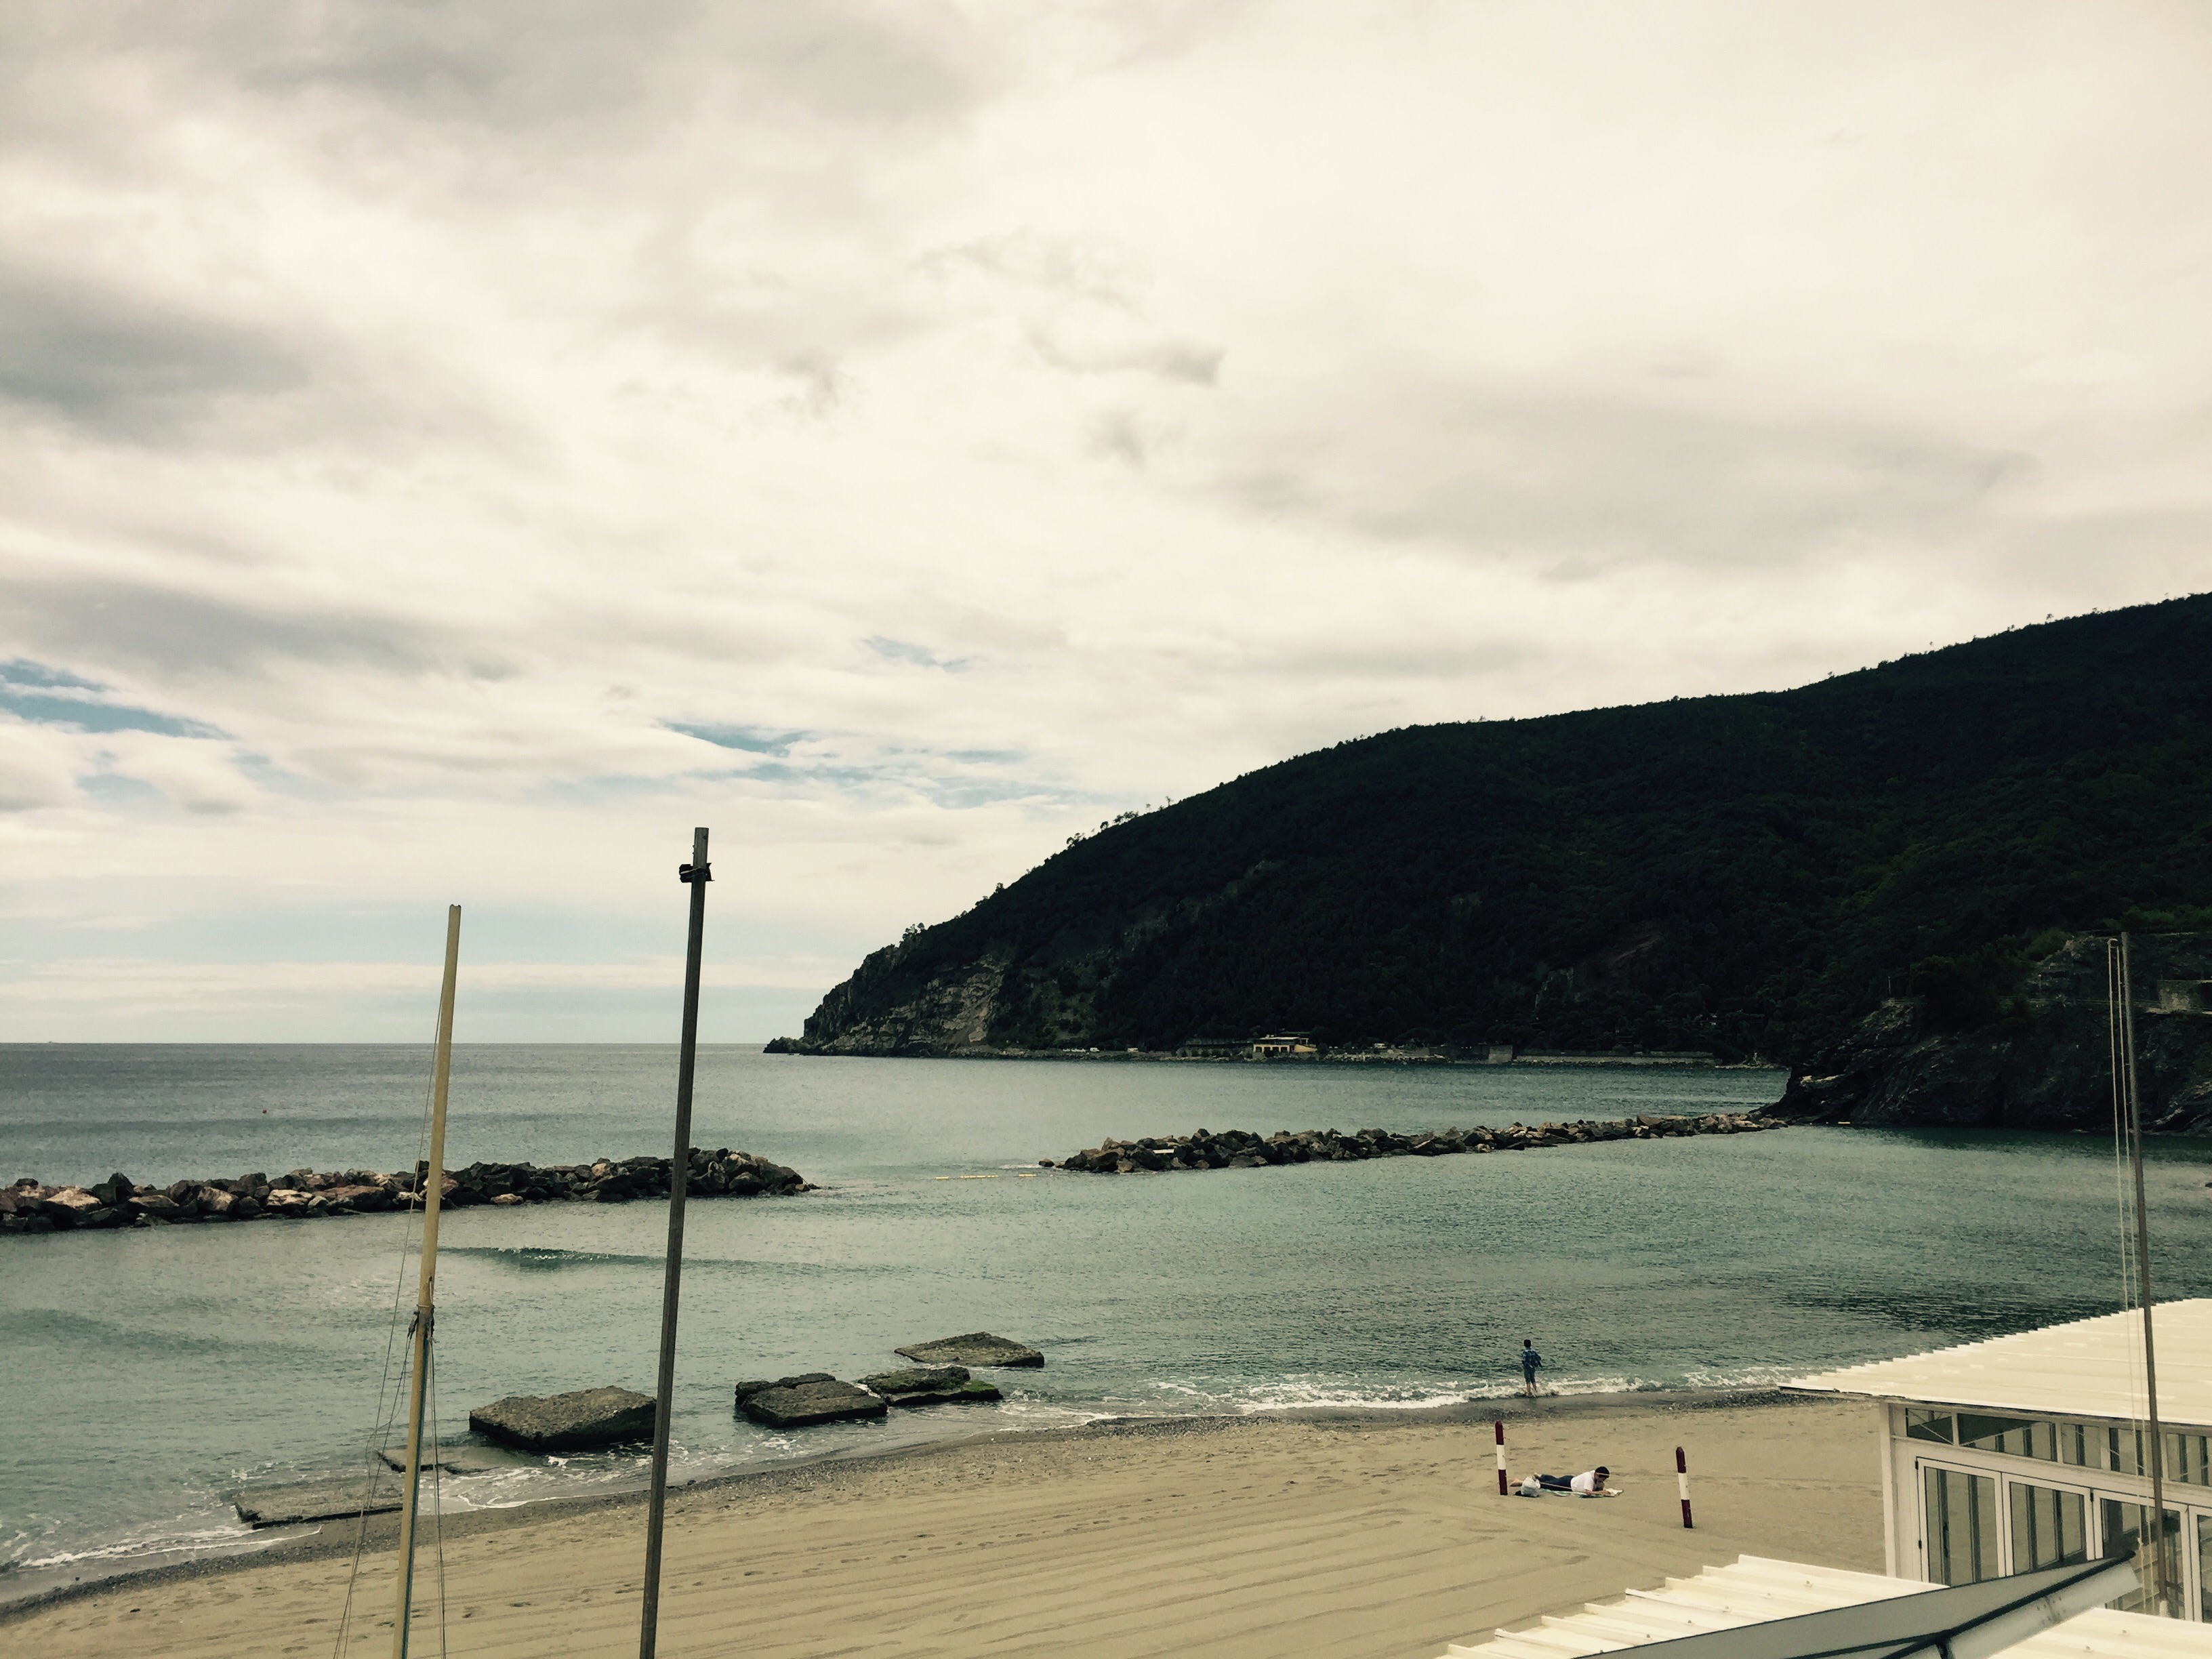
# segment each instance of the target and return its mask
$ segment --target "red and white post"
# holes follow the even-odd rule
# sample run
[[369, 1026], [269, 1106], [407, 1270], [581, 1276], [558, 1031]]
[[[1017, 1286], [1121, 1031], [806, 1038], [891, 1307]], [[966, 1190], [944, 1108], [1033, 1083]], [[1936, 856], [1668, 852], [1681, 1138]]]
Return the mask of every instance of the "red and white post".
[[1508, 1495], [1509, 1491], [1506, 1461], [1504, 1425], [1501, 1419], [1494, 1423], [1498, 1486], [1499, 1495]]
[[1692, 1510], [1686, 1456], [1683, 1448], [1677, 1446], [1675, 1454], [1682, 1522], [1686, 1529], [1692, 1529]]

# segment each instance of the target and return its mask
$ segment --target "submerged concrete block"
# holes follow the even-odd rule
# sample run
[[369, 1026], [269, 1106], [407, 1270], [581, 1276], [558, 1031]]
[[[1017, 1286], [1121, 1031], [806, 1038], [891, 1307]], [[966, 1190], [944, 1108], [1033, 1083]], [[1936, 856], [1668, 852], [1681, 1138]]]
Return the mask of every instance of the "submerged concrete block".
[[1037, 1350], [987, 1332], [979, 1332], [896, 1348], [896, 1353], [927, 1366], [1040, 1367], [1045, 1363], [1042, 1354]]
[[624, 1388], [608, 1386], [550, 1396], [509, 1396], [471, 1412], [470, 1427], [494, 1439], [534, 1452], [560, 1452], [586, 1449], [652, 1437], [657, 1405], [653, 1397]]
[[823, 1373], [808, 1373], [776, 1381], [741, 1382], [736, 1389], [736, 1408], [755, 1421], [771, 1427], [785, 1428], [884, 1416], [886, 1401], [865, 1389]]

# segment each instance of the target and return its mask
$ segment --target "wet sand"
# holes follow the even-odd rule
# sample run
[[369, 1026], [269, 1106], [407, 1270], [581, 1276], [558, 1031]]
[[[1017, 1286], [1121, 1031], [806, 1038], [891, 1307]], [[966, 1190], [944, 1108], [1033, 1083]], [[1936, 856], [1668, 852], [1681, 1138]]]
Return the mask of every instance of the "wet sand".
[[[686, 1488], [670, 1500], [659, 1651], [665, 1656], [1047, 1655], [1435, 1659], [1445, 1645], [1749, 1553], [1880, 1571], [1881, 1547], [1875, 1418], [1865, 1407], [1770, 1397], [1644, 1395], [1491, 1403], [1429, 1413], [1324, 1413], [1105, 1425], [1069, 1432], [988, 1436], [878, 1457], [826, 1462]], [[626, 1656], [636, 1653], [645, 1507], [635, 1496], [450, 1516], [444, 1529], [445, 1649], [454, 1655]], [[0, 1644], [49, 1659], [100, 1655], [270, 1656], [334, 1653], [354, 1547], [349, 1526], [253, 1556], [112, 1583], [0, 1614]], [[1503, 1414], [1512, 1470], [1566, 1473], [1607, 1462], [1624, 1496], [1604, 1501], [1497, 1497], [1490, 1418]], [[389, 1525], [376, 1527], [363, 1560], [344, 1652], [381, 1655], [392, 1647], [392, 1559]], [[437, 1564], [427, 1552], [418, 1565], [415, 1654], [438, 1652]], [[1677, 1443], [1688, 1449], [1698, 1530], [1681, 1528], [1672, 1462]]]

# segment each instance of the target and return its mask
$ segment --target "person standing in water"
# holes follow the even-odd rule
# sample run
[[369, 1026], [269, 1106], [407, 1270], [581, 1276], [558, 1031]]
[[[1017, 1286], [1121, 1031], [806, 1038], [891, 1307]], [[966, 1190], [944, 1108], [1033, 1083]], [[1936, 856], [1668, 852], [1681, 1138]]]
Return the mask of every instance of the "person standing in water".
[[1534, 1348], [1532, 1340], [1525, 1339], [1520, 1358], [1524, 1378], [1523, 1394], [1532, 1396], [1538, 1395], [1537, 1373], [1543, 1363], [1540, 1356]]

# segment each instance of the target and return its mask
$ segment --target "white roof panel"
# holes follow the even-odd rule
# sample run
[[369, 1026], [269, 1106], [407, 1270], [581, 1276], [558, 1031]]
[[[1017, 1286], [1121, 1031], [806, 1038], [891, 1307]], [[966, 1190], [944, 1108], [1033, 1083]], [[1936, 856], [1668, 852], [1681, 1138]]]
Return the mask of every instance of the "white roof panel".
[[[2030, 1415], [2138, 1420], [2144, 1415], [2142, 1327], [2138, 1311], [2108, 1315], [1933, 1352], [1810, 1376], [1786, 1385], [1792, 1389]], [[2154, 1322], [2160, 1420], [2166, 1426], [2212, 1430], [2212, 1298], [2159, 1304]]]
[[[1669, 1579], [1659, 1591], [1632, 1591], [1617, 1601], [1589, 1604], [1575, 1614], [1545, 1619], [1535, 1629], [1498, 1632], [1486, 1640], [1447, 1647], [1444, 1659], [1577, 1659], [1711, 1631], [1726, 1630], [1935, 1589], [1931, 1584], [1744, 1555], [1731, 1565], [1707, 1568], [1692, 1579]], [[2007, 1659], [2212, 1659], [2212, 1626], [2095, 1608], [2003, 1649]]]

